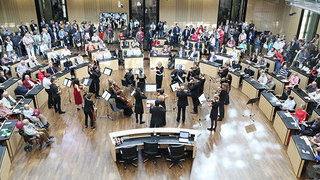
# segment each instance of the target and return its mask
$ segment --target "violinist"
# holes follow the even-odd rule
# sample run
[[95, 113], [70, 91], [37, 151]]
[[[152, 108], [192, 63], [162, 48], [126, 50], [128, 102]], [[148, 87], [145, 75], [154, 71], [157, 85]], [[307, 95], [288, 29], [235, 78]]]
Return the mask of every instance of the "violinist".
[[117, 108], [125, 110], [123, 112], [125, 116], [131, 116], [133, 112], [131, 107], [128, 104], [128, 102], [125, 97], [121, 96], [122, 91], [121, 93], [121, 91], [117, 91], [116, 95], [118, 95], [115, 98], [116, 106]]
[[151, 115], [150, 128], [159, 127], [165, 126], [166, 125], [165, 116], [165, 112], [166, 110], [160, 105], [160, 101], [158, 100], [156, 100], [155, 103], [155, 105], [151, 104], [150, 111]]
[[218, 120], [221, 121], [223, 120], [224, 116], [224, 106], [225, 104], [229, 104], [229, 94], [228, 96], [229, 87], [228, 83], [223, 83], [221, 88], [220, 88], [216, 91], [219, 92], [219, 102], [220, 100], [219, 108], [219, 112], [220, 112]]
[[200, 74], [200, 69], [198, 64], [195, 65], [195, 66], [190, 69], [192, 70], [188, 72], [187, 81], [190, 81], [192, 77], [198, 77]]
[[125, 77], [126, 86], [129, 87], [130, 86], [135, 87], [135, 83], [134, 76], [132, 72], [132, 68], [129, 68], [128, 72], [125, 74], [124, 79]]
[[142, 101], [143, 99], [147, 99], [147, 98], [141, 90], [140, 88], [137, 88], [135, 91], [134, 95], [133, 95], [136, 101], [135, 104], [135, 109], [136, 123], [138, 123], [138, 115], [140, 115], [140, 124], [144, 124], [146, 122], [142, 121], [143, 117], [144, 110]]
[[191, 93], [185, 90], [184, 86], [181, 86], [179, 90], [176, 94], [177, 94], [178, 99], [177, 104], [178, 108], [177, 117], [176, 121], [179, 122], [180, 122], [180, 121], [181, 109], [182, 111], [182, 121], [184, 124], [185, 120], [185, 116], [186, 106], [188, 106], [188, 101], [187, 97], [192, 95], [191, 94]]
[[164, 89], [160, 89], [158, 92], [158, 93], [155, 94], [157, 99], [161, 100], [160, 101], [160, 105], [166, 109], [166, 107], [165, 100], [168, 99], [168, 95], [164, 93]]
[[199, 78], [200, 84], [199, 93], [200, 95], [203, 94], [204, 90], [205, 80], [206, 80], [204, 74], [202, 73], [201, 72]]
[[99, 95], [100, 85], [100, 79], [99, 79], [101, 75], [100, 69], [99, 66], [94, 65], [91, 69], [91, 67], [89, 67], [89, 73], [90, 77], [92, 80], [92, 82], [89, 89], [89, 92], [95, 93], [95, 98], [98, 99], [102, 96]]
[[188, 88], [190, 89], [193, 105], [193, 112], [190, 114], [197, 114], [198, 112], [198, 107], [200, 103], [198, 99], [201, 94], [200, 93], [201, 84], [199, 80], [197, 78], [193, 77], [189, 82], [188, 84]]
[[208, 128], [206, 128], [210, 131], [215, 131], [217, 126], [218, 114], [218, 109], [220, 106], [219, 96], [217, 95], [215, 95], [213, 100], [209, 101], [207, 101], [207, 105], [208, 107], [212, 107], [210, 114], [211, 124], [212, 125]]
[[88, 116], [90, 117], [90, 121], [91, 129], [95, 129], [94, 122], [93, 112], [94, 110], [94, 104], [92, 100], [91, 99], [91, 98], [93, 94], [91, 93], [86, 93], [83, 95], [84, 103], [84, 108], [83, 108], [85, 116], [85, 128], [88, 128]]
[[219, 78], [225, 78], [227, 75], [229, 71], [228, 67], [230, 66], [227, 64], [225, 64], [225, 65], [220, 68], [222, 69], [219, 69], [219, 73], [217, 74], [221, 77]]
[[[178, 67], [178, 69], [175, 69], [175, 70], [171, 72], [172, 82], [173, 83], [177, 82], [182, 83], [185, 81], [185, 79], [184, 74], [188, 74], [182, 69], [182, 67], [181, 63]], [[182, 82], [180, 82], [179, 78], [177, 77], [179, 77], [184, 81]]]

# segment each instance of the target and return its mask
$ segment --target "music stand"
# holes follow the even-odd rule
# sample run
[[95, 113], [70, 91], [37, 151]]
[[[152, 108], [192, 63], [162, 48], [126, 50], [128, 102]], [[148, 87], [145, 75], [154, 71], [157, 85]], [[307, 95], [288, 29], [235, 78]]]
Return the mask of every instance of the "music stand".
[[83, 78], [81, 82], [81, 84], [83, 84], [85, 86], [89, 86], [90, 87], [92, 83], [92, 79], [90, 78]]
[[252, 98], [254, 99], [249, 99], [247, 103], [246, 104], [246, 105], [250, 105], [251, 103], [251, 107], [249, 116], [248, 116], [244, 114], [242, 115], [245, 116], [249, 117], [250, 121], [251, 119], [253, 123], [254, 121], [254, 119], [253, 118], [255, 114], [253, 112], [253, 104], [259, 101], [259, 98]]
[[113, 69], [106, 67], [105, 68], [104, 70], [103, 73], [104, 74], [108, 76], [111, 76]]
[[106, 107], [107, 105], [107, 115], [105, 116], [101, 116], [101, 118], [108, 118], [112, 120], [113, 122], [113, 118], [110, 116], [109, 111], [109, 107], [108, 109], [109, 104], [109, 100], [111, 96], [111, 95], [108, 91], [104, 91], [102, 95], [102, 97], [107, 103]]
[[[71, 99], [70, 90], [72, 84], [72, 80], [68, 78], [65, 78], [62, 84], [62, 85], [67, 87], [68, 89], [69, 102], [71, 103]], [[67, 104], [66, 102], [65, 104]]]

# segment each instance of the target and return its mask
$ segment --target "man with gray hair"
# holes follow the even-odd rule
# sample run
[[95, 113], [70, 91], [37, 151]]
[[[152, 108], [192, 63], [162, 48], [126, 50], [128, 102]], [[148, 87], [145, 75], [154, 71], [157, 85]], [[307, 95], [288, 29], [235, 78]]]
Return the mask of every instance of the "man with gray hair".
[[7, 91], [6, 91], [2, 94], [2, 98], [1, 101], [5, 107], [9, 108], [7, 109], [12, 109], [16, 104], [17, 103], [16, 100], [11, 97]]

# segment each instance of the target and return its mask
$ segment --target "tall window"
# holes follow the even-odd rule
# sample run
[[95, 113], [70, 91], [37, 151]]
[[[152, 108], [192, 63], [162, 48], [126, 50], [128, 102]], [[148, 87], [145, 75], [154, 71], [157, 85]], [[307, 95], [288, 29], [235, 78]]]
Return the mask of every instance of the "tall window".
[[68, 20], [68, 18], [66, 0], [35, 0], [36, 9], [37, 13], [38, 22], [41, 22], [43, 17], [44, 18], [48, 24], [50, 20], [59, 21], [64, 20]]
[[319, 16], [318, 14], [308, 10], [302, 10], [301, 12], [300, 21], [298, 29], [298, 37], [299, 39], [304, 38], [308, 41], [312, 40], [317, 31], [319, 20]]
[[218, 18], [218, 24], [225, 23], [230, 20], [235, 21], [245, 21], [246, 10], [247, 6], [247, 0], [221, 0], [219, 1]]

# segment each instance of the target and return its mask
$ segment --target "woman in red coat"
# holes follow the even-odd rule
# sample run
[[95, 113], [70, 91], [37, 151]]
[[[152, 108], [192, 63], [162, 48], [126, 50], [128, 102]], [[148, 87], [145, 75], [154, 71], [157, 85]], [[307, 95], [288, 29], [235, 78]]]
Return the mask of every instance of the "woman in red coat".
[[297, 123], [301, 124], [302, 123], [306, 120], [307, 113], [305, 109], [305, 105], [303, 104], [301, 104], [299, 109], [292, 115], [294, 115], [294, 119], [295, 119]]
[[37, 82], [33, 80], [28, 76], [30, 75], [25, 75], [25, 81], [24, 79], [23, 84], [26, 88], [31, 89], [37, 84]]
[[73, 81], [74, 92], [73, 95], [74, 93], [74, 98], [76, 106], [77, 106], [77, 110], [81, 110], [80, 109], [79, 105], [80, 106], [82, 107], [83, 102], [81, 94], [81, 90], [83, 86], [82, 86], [77, 78]]

